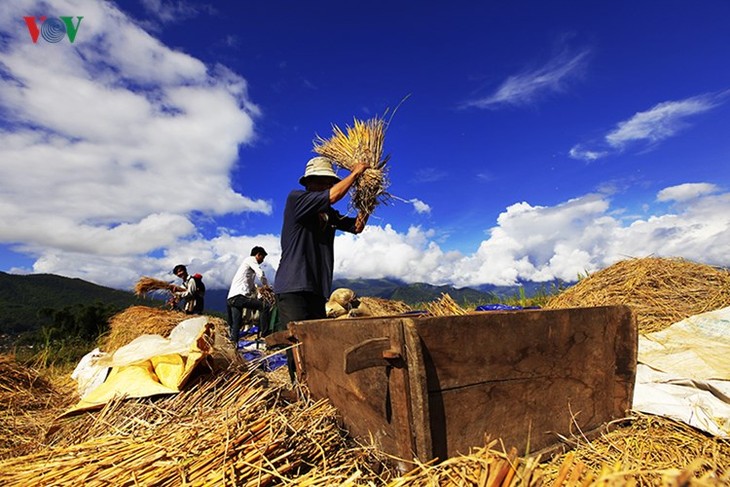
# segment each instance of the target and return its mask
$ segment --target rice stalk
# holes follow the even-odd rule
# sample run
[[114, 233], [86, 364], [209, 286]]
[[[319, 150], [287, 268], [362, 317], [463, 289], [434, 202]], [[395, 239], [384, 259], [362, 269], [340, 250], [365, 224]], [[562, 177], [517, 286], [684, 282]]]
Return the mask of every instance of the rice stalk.
[[143, 297], [152, 292], [164, 290], [164, 291], [171, 292], [171, 285], [169, 282], [146, 276], [144, 276], [139, 279], [134, 288], [134, 293], [138, 296]]
[[425, 307], [429, 314], [433, 316], [455, 316], [468, 314], [468, 311], [459, 306], [448, 293], [442, 293], [440, 298], [432, 302], [425, 304]]
[[335, 165], [351, 170], [360, 162], [368, 163], [369, 167], [358, 179], [351, 190], [351, 204], [359, 212], [369, 216], [379, 204], [388, 202], [390, 198], [387, 188], [389, 184], [386, 165], [389, 160], [390, 156], [383, 156], [383, 152], [386, 124], [384, 118], [377, 117], [364, 121], [354, 119], [354, 126], [347, 126], [345, 131], [334, 125], [332, 138], [326, 139], [316, 136], [313, 151], [334, 161]]

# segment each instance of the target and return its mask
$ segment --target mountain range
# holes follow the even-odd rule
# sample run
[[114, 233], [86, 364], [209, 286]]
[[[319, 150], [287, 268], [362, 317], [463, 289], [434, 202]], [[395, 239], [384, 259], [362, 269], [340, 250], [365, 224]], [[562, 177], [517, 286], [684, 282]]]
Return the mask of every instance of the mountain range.
[[[142, 299], [130, 292], [97, 285], [80, 279], [48, 274], [17, 275], [0, 272], [0, 333], [16, 333], [39, 329], [48, 310], [59, 310], [69, 306], [101, 303], [117, 306], [120, 310], [132, 305], [164, 306], [160, 299]], [[333, 282], [333, 289], [345, 287], [353, 290], [357, 296], [377, 297], [392, 300], [398, 300], [415, 307], [440, 298], [443, 293], [448, 293], [459, 305], [470, 306], [499, 302], [505, 298], [519, 296], [521, 288], [527, 297], [546, 289], [546, 284], [524, 283], [519, 286], [504, 287], [496, 286], [481, 286], [477, 288], [457, 288], [446, 285], [438, 286], [422, 283], [407, 284], [396, 279], [338, 279]], [[225, 314], [227, 289], [207, 289], [206, 294], [206, 311]], [[548, 283], [551, 287], [558, 284]]]

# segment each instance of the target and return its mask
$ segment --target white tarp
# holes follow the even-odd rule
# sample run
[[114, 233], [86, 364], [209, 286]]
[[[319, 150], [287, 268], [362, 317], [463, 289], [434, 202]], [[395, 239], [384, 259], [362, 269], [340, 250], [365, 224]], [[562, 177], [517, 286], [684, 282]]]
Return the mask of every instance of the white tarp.
[[99, 360], [108, 355], [97, 348], [84, 356], [77, 365], [71, 376], [77, 382], [78, 394], [82, 398], [102, 384], [108, 375], [109, 367], [97, 365]]
[[730, 307], [686, 318], [661, 331], [639, 336], [637, 374], [633, 402], [633, 410], [669, 417], [681, 421], [719, 437], [730, 437]]

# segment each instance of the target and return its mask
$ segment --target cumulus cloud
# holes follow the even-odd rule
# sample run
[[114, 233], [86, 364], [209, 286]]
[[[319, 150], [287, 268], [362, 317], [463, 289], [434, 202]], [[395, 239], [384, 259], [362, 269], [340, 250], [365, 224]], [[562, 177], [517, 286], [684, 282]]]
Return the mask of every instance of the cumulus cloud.
[[420, 214], [429, 214], [431, 211], [431, 206], [426, 203], [416, 198], [415, 198], [408, 201], [412, 204], [413, 204], [415, 211]]
[[568, 82], [580, 76], [584, 70], [589, 58], [590, 51], [586, 49], [577, 52], [564, 50], [540, 67], [509, 76], [493, 93], [485, 97], [467, 101], [463, 106], [490, 109], [494, 109], [509, 105], [514, 106], [527, 105], [548, 94], [562, 91]]
[[[446, 251], [438, 242], [442, 240], [439, 229], [412, 226], [402, 233], [388, 224], [383, 226], [371, 225], [360, 235], [341, 233], [335, 239], [335, 278], [396, 278], [409, 282], [423, 282], [461, 286], [477, 286], [483, 284], [514, 285], [522, 281], [548, 282], [556, 279], [571, 282], [587, 272], [594, 272], [623, 259], [648, 256], [679, 257], [715, 265], [725, 265], [730, 251], [730, 193], [719, 193], [710, 183], [692, 183], [689, 190], [683, 184], [658, 191], [662, 198], [682, 199], [684, 204], [671, 213], [659, 208], [652, 212], [652, 201], [646, 202], [648, 212], [642, 216], [626, 216], [607, 194], [591, 193], [551, 206], [542, 206], [520, 201], [506, 208], [487, 232], [487, 237], [471, 252]], [[169, 272], [175, 264], [182, 263], [205, 275], [210, 288], [227, 288], [238, 264], [254, 245], [263, 245], [268, 252], [266, 273], [273, 279], [281, 254], [278, 235], [234, 236], [222, 234], [212, 239], [192, 238], [158, 256], [103, 255], [70, 251], [47, 250], [35, 264], [32, 272], [47, 272], [78, 277], [115, 287], [130, 288], [141, 273], [170, 280], [175, 278]]]
[[719, 189], [715, 184], [705, 183], [687, 183], [670, 187], [661, 190], [657, 195], [657, 201], [671, 201], [682, 202], [694, 199], [717, 192]]
[[0, 111], [5, 115], [0, 137], [0, 158], [3, 162], [3, 176], [0, 180], [0, 221], [28, 221], [27, 225], [0, 225], [0, 243], [15, 244], [26, 250], [47, 249], [48, 255], [85, 252], [104, 258], [111, 256], [137, 255], [167, 247], [182, 239], [195, 238], [196, 231], [189, 215], [194, 212], [211, 215], [246, 212], [271, 213], [271, 203], [234, 192], [228, 175], [237, 158], [239, 145], [253, 142], [258, 107], [248, 99], [246, 80], [220, 66], [207, 66], [193, 56], [165, 47], [108, 2], [57, 2], [53, 6], [54, 11], [84, 13], [74, 43], [32, 43], [27, 29], [18, 28], [18, 18], [30, 12], [46, 12], [49, 8], [45, 2], [25, 2], [21, 12], [11, 1], [0, 6], [0, 31], [3, 35], [0, 86]]

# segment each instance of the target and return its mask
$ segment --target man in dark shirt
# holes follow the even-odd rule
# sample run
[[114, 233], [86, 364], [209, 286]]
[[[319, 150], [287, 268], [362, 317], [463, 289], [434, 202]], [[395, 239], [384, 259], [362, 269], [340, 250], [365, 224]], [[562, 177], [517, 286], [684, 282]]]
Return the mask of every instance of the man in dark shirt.
[[[282, 253], [276, 276], [275, 287], [279, 317], [279, 326], [282, 330], [289, 322], [326, 318], [325, 304], [331, 291], [334, 257], [333, 246], [336, 229], [357, 234], [362, 232], [367, 221], [368, 215], [359, 214], [356, 218], [344, 217], [331, 206], [342, 199], [357, 179], [370, 166], [365, 163], [358, 163], [346, 178], [341, 179], [333, 172], [331, 159], [323, 157], [314, 157], [308, 161], [304, 174], [299, 181], [306, 190], [293, 190], [287, 198], [281, 235]], [[294, 382], [295, 376], [293, 357], [290, 350], [287, 354], [290, 376]]]

